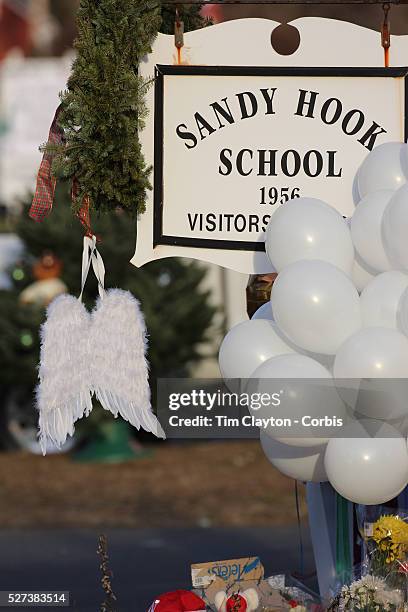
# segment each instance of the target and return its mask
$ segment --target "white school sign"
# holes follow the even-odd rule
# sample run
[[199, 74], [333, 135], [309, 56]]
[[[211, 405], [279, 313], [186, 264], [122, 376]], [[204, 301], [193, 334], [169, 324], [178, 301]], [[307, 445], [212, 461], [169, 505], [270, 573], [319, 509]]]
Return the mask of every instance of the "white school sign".
[[[357, 198], [354, 182], [356, 172], [369, 151], [382, 142], [406, 140], [406, 67], [383, 68], [375, 66], [343, 66], [187, 65], [174, 65], [160, 62], [162, 53], [153, 53], [148, 63], [155, 76], [154, 90], [150, 99], [151, 111], [148, 127], [142, 136], [146, 157], [154, 165], [154, 188], [148, 206], [148, 213], [140, 218], [138, 233], [138, 247], [133, 263], [140, 265], [152, 259], [174, 255], [182, 255], [216, 263], [243, 272], [263, 272], [271, 270], [264, 252], [264, 232], [270, 218], [278, 207], [299, 196], [320, 198], [335, 207], [345, 216], [351, 215]], [[259, 36], [259, 20], [244, 20], [254, 36]], [[211, 48], [212, 31], [224, 26], [214, 26], [203, 31]], [[328, 20], [318, 19], [319, 27], [324, 28]], [[356, 26], [343, 23], [354, 33]], [[264, 49], [271, 56], [270, 45]]]

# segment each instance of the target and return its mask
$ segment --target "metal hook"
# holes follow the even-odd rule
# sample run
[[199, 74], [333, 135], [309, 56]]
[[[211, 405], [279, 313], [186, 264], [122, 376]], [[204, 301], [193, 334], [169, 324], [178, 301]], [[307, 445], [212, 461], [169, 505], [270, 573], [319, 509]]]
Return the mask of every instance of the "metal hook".
[[385, 67], [389, 67], [389, 51], [391, 44], [391, 30], [389, 17], [389, 13], [392, 5], [388, 2], [383, 4], [384, 19], [381, 30], [381, 43], [384, 50]]
[[181, 49], [184, 45], [184, 22], [180, 19], [179, 8], [180, 7], [176, 6], [175, 13], [175, 45], [177, 49]]

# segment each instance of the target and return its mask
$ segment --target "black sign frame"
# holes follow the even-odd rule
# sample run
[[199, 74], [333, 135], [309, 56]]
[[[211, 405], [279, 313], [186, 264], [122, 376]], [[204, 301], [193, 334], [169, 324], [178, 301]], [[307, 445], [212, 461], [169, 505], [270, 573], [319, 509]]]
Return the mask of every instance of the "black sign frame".
[[165, 205], [164, 200], [163, 169], [164, 157], [163, 153], [164, 133], [164, 79], [166, 75], [232, 76], [280, 76], [359, 77], [383, 77], [404, 78], [404, 141], [408, 141], [408, 67], [379, 68], [375, 67], [276, 67], [226, 66], [214, 66], [156, 65], [155, 72], [154, 133], [154, 176], [153, 246], [166, 245], [182, 247], [248, 251], [255, 252], [265, 252], [265, 242], [240, 241], [199, 238], [167, 235], [163, 233], [163, 209]]

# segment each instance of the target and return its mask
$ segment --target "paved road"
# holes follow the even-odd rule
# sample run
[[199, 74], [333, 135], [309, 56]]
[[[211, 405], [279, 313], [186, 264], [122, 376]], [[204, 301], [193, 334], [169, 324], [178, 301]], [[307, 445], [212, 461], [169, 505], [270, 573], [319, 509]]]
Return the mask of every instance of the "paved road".
[[[179, 588], [189, 588], [189, 564], [194, 562], [259, 555], [268, 574], [299, 570], [299, 544], [297, 526], [280, 528], [179, 529], [107, 530], [111, 567], [114, 573], [113, 583], [118, 599], [118, 612], [145, 612], [154, 597], [168, 590]], [[74, 603], [73, 609], [78, 612], [97, 612], [104, 597], [100, 588], [98, 562], [95, 551], [99, 532], [90, 530], [0, 531], [0, 590], [15, 589], [69, 590]], [[313, 561], [308, 533], [304, 533], [305, 544], [304, 551], [305, 571], [313, 570]]]

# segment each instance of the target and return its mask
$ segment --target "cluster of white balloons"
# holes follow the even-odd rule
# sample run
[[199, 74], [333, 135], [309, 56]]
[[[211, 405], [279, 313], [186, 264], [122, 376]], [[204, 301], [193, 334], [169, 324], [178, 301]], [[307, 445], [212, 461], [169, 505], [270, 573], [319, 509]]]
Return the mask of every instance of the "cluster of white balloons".
[[[342, 429], [341, 437], [319, 440], [296, 438], [279, 439], [273, 430], [261, 429], [261, 444], [270, 462], [288, 476], [304, 481], [329, 481], [340, 494], [354, 502], [364, 504], [381, 504], [398, 495], [408, 485], [408, 457], [406, 436], [408, 405], [406, 387], [408, 373], [408, 144], [387, 143], [377, 147], [367, 156], [356, 177], [360, 199], [351, 218], [346, 219], [327, 203], [313, 198], [297, 198], [281, 206], [273, 215], [266, 232], [266, 253], [278, 275], [272, 290], [271, 302], [261, 307], [250, 320], [235, 326], [224, 339], [219, 354], [220, 370], [225, 379], [236, 378], [256, 380], [251, 390], [262, 388], [262, 379], [332, 379], [332, 388], [321, 390], [302, 406], [303, 414], [341, 414], [351, 407], [368, 421], [355, 423], [349, 437]], [[377, 392], [359, 395], [362, 379], [377, 382], [381, 379], [395, 379], [389, 389], [403, 385], [394, 398], [387, 393], [385, 400], [380, 383]], [[358, 380], [355, 387], [342, 388], [343, 379]], [[294, 394], [298, 401], [306, 401], [302, 394]]]

